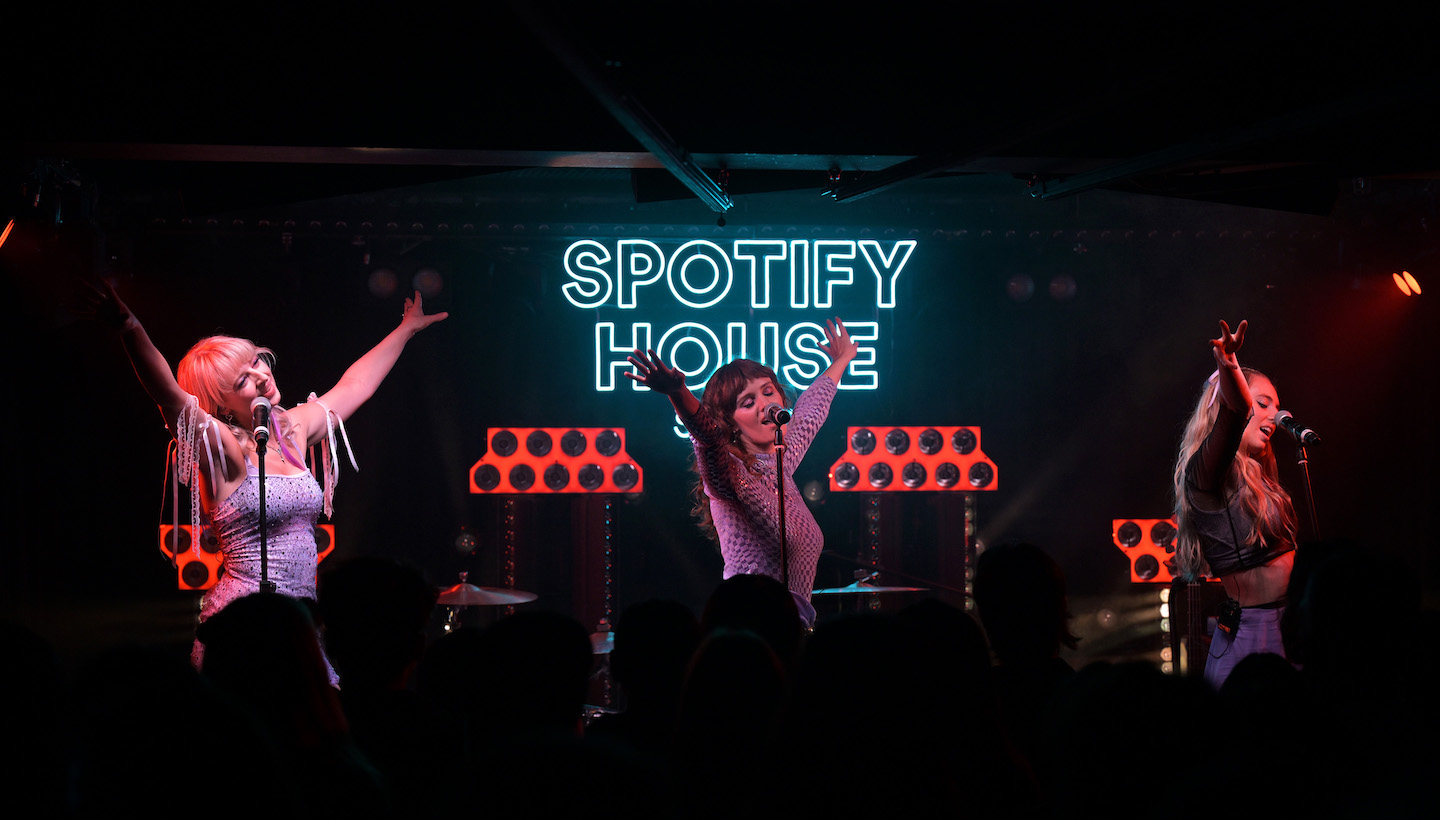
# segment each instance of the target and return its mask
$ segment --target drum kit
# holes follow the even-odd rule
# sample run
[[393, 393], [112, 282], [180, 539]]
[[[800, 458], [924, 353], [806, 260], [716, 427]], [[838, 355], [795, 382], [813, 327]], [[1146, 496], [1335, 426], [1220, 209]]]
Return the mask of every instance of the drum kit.
[[[532, 602], [539, 598], [535, 593], [511, 588], [477, 586], [466, 582], [468, 573], [460, 572], [460, 583], [440, 591], [436, 604], [450, 608], [444, 625], [447, 632], [459, 627], [460, 614], [467, 607], [510, 606]], [[847, 586], [812, 590], [812, 596], [831, 595], [910, 593], [929, 591], [927, 587], [897, 586], [884, 586], [871, 583], [878, 576], [879, 572], [857, 573], [858, 579]], [[595, 632], [590, 636], [593, 654], [607, 656], [614, 648], [614, 633], [610, 631]]]
[[879, 572], [857, 572], [858, 577], [856, 581], [843, 587], [812, 590], [812, 596], [825, 595], [870, 594], [903, 593], [929, 591], [928, 587], [894, 586], [883, 586], [869, 583], [879, 576]]
[[461, 614], [466, 607], [494, 606], [510, 606], [535, 601], [538, 597], [535, 593], [510, 588], [494, 587], [481, 587], [466, 582], [468, 572], [459, 572], [460, 583], [441, 591], [437, 598], [437, 605], [448, 607], [444, 629], [447, 633], [459, 627]]

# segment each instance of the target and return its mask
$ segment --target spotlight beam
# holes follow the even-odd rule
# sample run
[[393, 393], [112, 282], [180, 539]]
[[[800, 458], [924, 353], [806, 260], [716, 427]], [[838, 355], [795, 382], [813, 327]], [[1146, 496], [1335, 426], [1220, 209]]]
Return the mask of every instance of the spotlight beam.
[[585, 57], [572, 42], [563, 36], [523, 0], [516, 0], [510, 5], [532, 31], [620, 124], [649, 151], [684, 185], [713, 211], [722, 214], [733, 208], [733, 202], [725, 192], [664, 129], [636, 98], [619, 88], [596, 69], [594, 61]]

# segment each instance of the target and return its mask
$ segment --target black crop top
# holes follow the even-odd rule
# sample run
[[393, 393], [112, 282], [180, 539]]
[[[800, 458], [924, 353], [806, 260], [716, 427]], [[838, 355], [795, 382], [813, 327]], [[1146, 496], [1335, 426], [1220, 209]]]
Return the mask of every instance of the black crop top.
[[[1203, 555], [1212, 575], [1220, 577], [1261, 566], [1295, 548], [1292, 540], [1273, 533], [1265, 533], [1267, 543], [1244, 544], [1244, 535], [1252, 529], [1254, 521], [1234, 493], [1220, 510], [1207, 511], [1195, 505], [1193, 497], [1187, 499]], [[1187, 494], [1199, 492], [1218, 498], [1224, 497], [1226, 479], [1240, 445], [1249, 416], [1230, 409], [1222, 401], [1213, 428], [1186, 466]]]

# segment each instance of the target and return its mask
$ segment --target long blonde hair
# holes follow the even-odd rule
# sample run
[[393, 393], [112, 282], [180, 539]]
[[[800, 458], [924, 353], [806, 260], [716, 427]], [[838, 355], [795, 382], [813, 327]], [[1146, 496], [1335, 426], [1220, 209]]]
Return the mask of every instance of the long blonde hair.
[[[1239, 534], [1244, 544], [1267, 545], [1275, 541], [1294, 543], [1296, 536], [1296, 517], [1290, 497], [1279, 483], [1277, 465], [1272, 448], [1267, 447], [1258, 459], [1241, 445], [1232, 462], [1221, 491], [1227, 504], [1236, 497], [1251, 523], [1249, 532]], [[1176, 542], [1176, 566], [1182, 578], [1193, 580], [1210, 569], [1204, 559], [1186, 484], [1186, 473], [1190, 462], [1213, 428], [1219, 412], [1219, 379], [1206, 382], [1183, 433], [1173, 475], [1174, 513], [1178, 531]], [[1251, 368], [1241, 368], [1248, 385], [1265, 375]]]

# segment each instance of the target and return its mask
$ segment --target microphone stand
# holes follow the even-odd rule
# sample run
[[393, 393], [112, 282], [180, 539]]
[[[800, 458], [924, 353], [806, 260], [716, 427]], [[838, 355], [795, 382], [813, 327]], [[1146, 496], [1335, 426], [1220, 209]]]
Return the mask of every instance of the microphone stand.
[[781, 574], [781, 581], [787, 591], [789, 591], [789, 579], [784, 482], [785, 478], [783, 465], [785, 447], [783, 439], [782, 424], [775, 423], [776, 484], [778, 525], [780, 539], [779, 544], [780, 548], [779, 555]]
[[1304, 442], [1297, 437], [1296, 442], [1296, 458], [1301, 473], [1303, 490], [1305, 495], [1312, 537], [1318, 540], [1320, 536], [1319, 532], [1312, 487], [1308, 464], [1308, 455]]
[[278, 590], [276, 583], [268, 579], [268, 567], [267, 523], [266, 502], [266, 473], [265, 460], [269, 435], [268, 429], [264, 427], [257, 427], [255, 436], [258, 465], [259, 499], [260, 557], [260, 573], [259, 592], [274, 593]]

